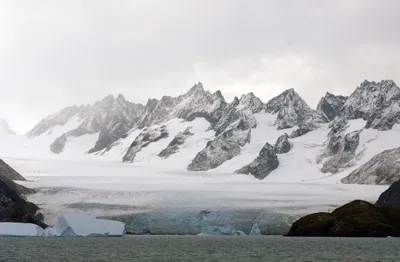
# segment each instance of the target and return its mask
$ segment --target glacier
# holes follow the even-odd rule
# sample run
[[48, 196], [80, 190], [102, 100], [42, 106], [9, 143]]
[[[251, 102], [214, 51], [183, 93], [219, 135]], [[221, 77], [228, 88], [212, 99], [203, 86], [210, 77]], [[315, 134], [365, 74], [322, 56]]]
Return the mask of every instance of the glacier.
[[[190, 122], [177, 119], [172, 119], [165, 124], [170, 134], [170, 139], [161, 140], [142, 149], [137, 155], [133, 163], [123, 164], [120, 160], [132, 141], [141, 131], [134, 131], [108, 151], [98, 155], [81, 154], [88, 144], [81, 141], [90, 135], [74, 138], [63, 153], [55, 156], [39, 146], [46, 136], [30, 139], [27, 143], [24, 137], [13, 137], [8, 140], [14, 143], [3, 159], [18, 170], [29, 181], [17, 182], [27, 187], [35, 188], [37, 193], [27, 196], [29, 201], [39, 204], [47, 224], [54, 226], [61, 215], [68, 213], [84, 213], [92, 216], [112, 219], [124, 222], [127, 226], [127, 233], [148, 232], [144, 229], [162, 234], [196, 234], [216, 232], [227, 232], [228, 225], [233, 225], [230, 232], [243, 232], [249, 235], [254, 224], [258, 222], [261, 232], [268, 234], [284, 233], [292, 218], [313, 212], [328, 211], [355, 198], [359, 198], [374, 202], [387, 187], [372, 185], [341, 185], [340, 180], [381, 150], [395, 146], [399, 128], [396, 124], [391, 131], [364, 129], [360, 134], [360, 145], [355, 153], [363, 155], [355, 165], [334, 175], [322, 174], [315, 158], [325, 147], [325, 141], [329, 132], [328, 124], [322, 124], [320, 128], [300, 137], [290, 140], [293, 146], [289, 152], [279, 155], [281, 165], [262, 181], [250, 176], [232, 174], [234, 171], [254, 160], [266, 142], [275, 143], [278, 138], [290, 130], [277, 130], [274, 125], [275, 116], [267, 113], [255, 113], [258, 124], [253, 130], [250, 142], [243, 147], [240, 154], [215, 169], [203, 172], [188, 172], [185, 167], [213, 136], [213, 131], [209, 129], [209, 123], [200, 117]], [[165, 159], [158, 156], [177, 134], [190, 126], [194, 136], [189, 136], [176, 153]], [[230, 213], [264, 209], [269, 215], [259, 221], [247, 216], [245, 223], [239, 226], [228, 219]], [[226, 220], [226, 224], [210, 223], [206, 224], [207, 218], [200, 225], [195, 218], [204, 210], [210, 210]], [[359, 130], [366, 122], [358, 120], [349, 120], [347, 131]], [[158, 224], [165, 227], [164, 232], [150, 223], [154, 216], [159, 217]], [[177, 227], [170, 221], [183, 221], [189, 221], [187, 227]], [[57, 134], [48, 134], [53, 137], [63, 132], [62, 127], [58, 127]], [[279, 227], [273, 224], [282, 221], [287, 221]], [[272, 214], [280, 219], [273, 221]], [[7, 147], [7, 140], [1, 142]], [[264, 227], [269, 220], [269, 228]]]

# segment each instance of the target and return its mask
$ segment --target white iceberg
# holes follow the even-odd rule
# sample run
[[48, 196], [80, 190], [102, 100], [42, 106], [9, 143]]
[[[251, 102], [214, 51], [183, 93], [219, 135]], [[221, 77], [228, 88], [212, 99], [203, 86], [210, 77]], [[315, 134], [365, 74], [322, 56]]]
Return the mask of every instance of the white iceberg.
[[125, 224], [121, 222], [103, 219], [98, 219], [88, 215], [71, 213], [73, 214], [66, 214], [61, 216], [53, 227], [49, 227], [44, 229], [34, 224], [26, 223], [12, 223], [8, 222], [0, 223], [0, 236], [10, 236], [33, 237], [43, 236], [52, 237], [64, 237], [69, 236], [73, 237], [76, 236], [83, 237], [104, 236], [116, 237], [125, 235]]
[[37, 225], [29, 223], [23, 223], [5, 222], [1, 222], [0, 225], [0, 236], [17, 236], [24, 237], [43, 236], [44, 234], [43, 229]]
[[121, 222], [103, 219], [98, 219], [94, 217], [88, 215], [82, 214], [76, 214], [72, 213], [70, 214], [66, 214], [61, 216], [53, 227], [45, 230], [46, 235], [53, 236], [84, 236], [82, 237], [91, 236], [123, 236], [125, 233], [125, 224]]

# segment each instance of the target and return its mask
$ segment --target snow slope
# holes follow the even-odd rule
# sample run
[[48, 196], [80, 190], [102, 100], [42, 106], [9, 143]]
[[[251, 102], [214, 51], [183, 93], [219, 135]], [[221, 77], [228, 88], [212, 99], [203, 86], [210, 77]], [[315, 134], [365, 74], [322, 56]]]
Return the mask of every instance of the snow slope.
[[[59, 216], [66, 212], [76, 212], [99, 216], [129, 215], [168, 208], [193, 209], [199, 210], [210, 209], [234, 209], [245, 210], [260, 209], [297, 215], [317, 211], [325, 211], [356, 198], [374, 202], [387, 186], [374, 186], [342, 185], [339, 180], [353, 170], [370, 159], [375, 153], [387, 148], [400, 146], [400, 142], [395, 139], [400, 131], [400, 127], [396, 125], [392, 130], [384, 131], [366, 129], [361, 132], [358, 151], [362, 154], [356, 165], [335, 175], [321, 173], [315, 157], [324, 149], [329, 128], [327, 124], [321, 124], [319, 128], [303, 136], [290, 140], [293, 146], [289, 153], [279, 155], [280, 166], [261, 182], [251, 176], [232, 174], [236, 169], [252, 161], [266, 142], [274, 144], [279, 136], [294, 129], [278, 130], [274, 127], [275, 115], [258, 112], [255, 116], [258, 126], [252, 130], [250, 143], [244, 146], [240, 155], [213, 170], [204, 172], [189, 172], [184, 169], [191, 160], [214, 136], [214, 131], [209, 129], [209, 123], [200, 117], [190, 122], [179, 119], [172, 119], [165, 124], [169, 133], [168, 138], [150, 145], [139, 152], [133, 163], [121, 163], [120, 158], [125, 152], [133, 140], [141, 131], [134, 129], [122, 140], [110, 150], [97, 155], [81, 155], [86, 146], [83, 139], [89, 142], [95, 140], [89, 135], [80, 137], [68, 144], [63, 154], [57, 155], [51, 154], [43, 148], [39, 150], [42, 141], [46, 136], [30, 139], [27, 144], [23, 137], [19, 137], [13, 142], [14, 148], [25, 148], [25, 154], [20, 155], [21, 151], [8, 151], [9, 155], [0, 156], [30, 181], [21, 184], [39, 189], [39, 193], [29, 196], [29, 200], [39, 205], [44, 211], [46, 222], [54, 224]], [[156, 155], [166, 147], [176, 134], [184, 130], [191, 125], [194, 135], [187, 138], [178, 152], [167, 159], [162, 159]], [[351, 119], [347, 131], [358, 130], [364, 126], [365, 121]], [[63, 126], [59, 126], [46, 135], [50, 139], [63, 131]]]
[[[348, 185], [332, 183], [323, 183], [319, 181], [293, 182], [274, 182], [267, 180], [260, 181], [248, 176], [206, 172], [198, 173], [176, 171], [156, 166], [142, 166], [109, 162], [97, 159], [76, 160], [46, 159], [26, 159], [6, 158], [5, 160], [13, 166], [30, 181], [21, 184], [37, 188], [40, 192], [29, 196], [28, 200], [38, 204], [43, 210], [46, 222], [52, 225], [56, 222], [56, 218], [66, 212], [83, 213], [96, 216], [127, 215], [164, 209], [199, 210], [209, 209], [213, 210], [234, 209], [242, 210], [261, 209], [296, 215], [317, 211], [326, 211], [331, 208], [357, 198], [373, 201], [388, 187], [382, 186], [370, 186]], [[302, 176], [302, 172], [297, 172], [293, 176]]]

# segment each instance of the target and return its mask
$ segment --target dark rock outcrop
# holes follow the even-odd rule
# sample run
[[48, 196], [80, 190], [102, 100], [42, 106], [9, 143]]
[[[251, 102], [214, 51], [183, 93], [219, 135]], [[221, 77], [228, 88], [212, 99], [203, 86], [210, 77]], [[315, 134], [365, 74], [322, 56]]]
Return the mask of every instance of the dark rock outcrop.
[[199, 152], [194, 159], [187, 168], [187, 170], [192, 171], [204, 171], [215, 168], [219, 166], [226, 161], [231, 159], [239, 154], [242, 146], [243, 146], [250, 141], [251, 133], [251, 128], [245, 120], [241, 119], [235, 124], [230, 128], [223, 132], [219, 135], [213, 140], [208, 142], [205, 149]]
[[307, 124], [303, 124], [301, 125], [291, 133], [289, 137], [292, 139], [302, 136], [317, 129], [317, 126], [313, 124], [309, 123]]
[[10, 180], [25, 181], [27, 180], [15, 170], [2, 160], [0, 158], [0, 175], [5, 178]]
[[388, 189], [381, 194], [377, 202], [376, 203], [377, 206], [389, 206], [393, 207], [400, 208], [400, 180], [398, 180], [392, 184]]
[[269, 175], [272, 171], [276, 169], [279, 165], [278, 157], [277, 157], [274, 146], [273, 146], [268, 143], [266, 143], [260, 152], [258, 157], [251, 163], [234, 172], [237, 174], [250, 174], [259, 179], [263, 179]]
[[331, 213], [317, 213], [306, 216], [295, 222], [286, 236], [315, 237], [386, 237], [391, 236], [396, 237], [400, 237], [400, 209], [388, 206], [377, 206], [365, 201], [360, 200], [356, 200], [338, 208]]
[[317, 112], [327, 122], [331, 122], [332, 121], [337, 117], [341, 116], [341, 110], [348, 97], [342, 96], [336, 96], [328, 92], [327, 92], [325, 96], [321, 99], [317, 107]]
[[167, 158], [173, 154], [174, 154], [179, 150], [179, 146], [183, 145], [188, 137], [193, 135], [194, 134], [190, 131], [192, 127], [188, 127], [185, 131], [178, 133], [174, 138], [168, 145], [168, 146], [159, 153], [158, 156], [165, 158]]
[[251, 109], [252, 104], [244, 104], [242, 100], [239, 100], [236, 96], [230, 104], [226, 106], [218, 122], [215, 124], [214, 128], [217, 137], [219, 135], [223, 132], [228, 129], [233, 124], [241, 120], [247, 125], [251, 128], [256, 128], [257, 124], [256, 120], [253, 115], [253, 111]]
[[23, 194], [34, 193], [34, 190], [26, 188], [13, 182], [10, 178], [16, 178], [19, 180], [25, 180], [20, 174], [16, 173], [16, 171], [7, 165], [4, 161], [0, 161], [0, 222], [14, 222], [33, 223], [43, 227], [47, 226], [43, 222], [43, 216], [38, 212], [39, 208], [32, 203], [28, 202], [23, 198]]
[[64, 134], [59, 137], [50, 145], [50, 149], [53, 153], [58, 154], [62, 152], [64, 150], [66, 142], [67, 142], [67, 136], [68, 135]]
[[328, 140], [327, 145], [323, 153], [319, 157], [319, 161], [324, 161], [322, 169], [321, 167], [321, 172], [326, 173], [336, 173], [345, 168], [353, 166], [356, 155], [356, 151], [359, 145], [360, 134], [361, 132], [360, 130], [351, 132], [346, 134], [346, 130], [348, 126], [348, 121], [344, 118], [336, 118], [330, 125], [331, 130], [328, 135]]
[[150, 129], [144, 129], [135, 139], [130, 146], [123, 158], [123, 162], [133, 162], [136, 156], [136, 154], [142, 150], [142, 148], [146, 147], [150, 144], [159, 141], [159, 140], [167, 138], [169, 135], [168, 131], [165, 125], [161, 126], [161, 127], [153, 129], [149, 128]]
[[377, 155], [357, 169], [341, 180], [342, 183], [351, 184], [368, 184], [385, 185], [389, 185], [395, 182], [400, 179], [400, 148], [394, 148], [396, 149], [386, 150], [381, 153]]
[[288, 153], [291, 149], [292, 146], [289, 140], [289, 137], [287, 133], [285, 133], [285, 134], [279, 137], [276, 142], [274, 147], [275, 149], [276, 154], [283, 154]]

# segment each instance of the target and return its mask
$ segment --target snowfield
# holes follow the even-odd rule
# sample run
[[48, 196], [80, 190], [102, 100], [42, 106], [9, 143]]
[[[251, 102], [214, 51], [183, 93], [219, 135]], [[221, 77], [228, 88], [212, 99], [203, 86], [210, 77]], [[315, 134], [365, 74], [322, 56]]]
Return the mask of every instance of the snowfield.
[[[58, 155], [51, 153], [48, 148], [53, 138], [59, 136], [73, 124], [68, 122], [65, 126], [59, 126], [50, 132], [32, 139], [20, 136], [10, 136], [1, 140], [1, 146], [5, 149], [0, 157], [23, 175], [29, 182], [19, 182], [27, 187], [38, 188], [38, 193], [29, 196], [28, 200], [40, 206], [45, 217], [45, 222], [51, 225], [56, 225], [58, 217], [66, 213], [82, 213], [99, 217], [111, 217], [125, 216], [124, 220], [137, 214], [167, 210], [177, 210], [177, 212], [212, 210], [216, 211], [227, 210], [262, 210], [268, 212], [297, 216], [319, 211], [328, 211], [351, 200], [360, 199], [375, 202], [387, 186], [344, 185], [338, 181], [382, 150], [400, 146], [399, 134], [400, 126], [396, 125], [390, 131], [363, 130], [360, 135], [360, 145], [358, 149], [362, 156], [354, 166], [334, 175], [321, 173], [316, 157], [324, 148], [329, 130], [327, 124], [322, 124], [320, 128], [305, 135], [291, 140], [293, 147], [290, 153], [279, 155], [280, 166], [262, 181], [250, 176], [233, 174], [234, 171], [255, 159], [266, 141], [274, 145], [277, 138], [286, 132], [289, 133], [295, 129], [277, 130], [273, 124], [275, 116], [267, 113], [258, 113], [254, 116], [259, 124], [252, 131], [250, 143], [244, 146], [239, 156], [227, 161], [216, 169], [204, 172], [187, 172], [186, 167], [195, 156], [214, 136], [214, 131], [210, 130], [208, 122], [201, 118], [188, 122], [178, 119], [172, 119], [165, 124], [169, 133], [168, 137], [146, 147], [138, 153], [133, 163], [122, 163], [121, 158], [141, 130], [132, 130], [126, 138], [116, 142], [110, 151], [89, 155], [84, 151], [94, 143], [98, 134], [85, 135], [77, 138], [70, 137], [64, 152]], [[184, 131], [188, 126], [192, 127], [193, 136], [188, 137], [177, 153], [172, 155], [167, 159], [161, 159], [158, 155], [178, 133]], [[364, 125], [365, 121], [351, 120], [347, 131], [360, 130]], [[215, 230], [212, 224], [206, 231]]]

